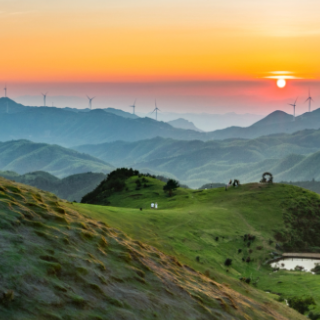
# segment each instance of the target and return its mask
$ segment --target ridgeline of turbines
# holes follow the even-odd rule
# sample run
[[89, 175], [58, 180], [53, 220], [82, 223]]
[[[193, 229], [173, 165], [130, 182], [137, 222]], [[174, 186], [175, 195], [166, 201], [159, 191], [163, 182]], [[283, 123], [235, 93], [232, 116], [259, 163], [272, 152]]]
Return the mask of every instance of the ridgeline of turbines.
[[[314, 101], [310, 94], [310, 90], [309, 89], [309, 94], [307, 99], [306, 99], [304, 103], [306, 103], [308, 100], [309, 105], [308, 110], [308, 112], [311, 112], [311, 102], [315, 102]], [[293, 120], [294, 122], [296, 117], [295, 114], [296, 106], [298, 105], [296, 105], [298, 98], [298, 96], [293, 104], [288, 104], [293, 107]]]
[[[308, 112], [311, 112], [311, 103], [314, 102], [313, 98], [311, 97], [310, 90], [309, 91], [308, 98], [306, 99], [304, 103], [308, 102]], [[293, 107], [293, 120], [294, 122], [296, 117], [295, 113], [297, 104], [298, 97], [297, 97], [294, 103], [289, 105]], [[152, 112], [151, 114], [155, 113], [156, 119], [157, 121], [157, 117], [158, 111], [162, 112], [161, 111], [157, 106], [157, 103], [155, 99], [155, 108]], [[87, 94], [86, 98], [87, 97], [89, 101], [89, 109], [92, 110], [92, 101], [96, 98], [94, 97], [89, 97]], [[48, 93], [41, 93], [43, 97], [44, 108], [45, 106], [46, 108], [46, 102]], [[134, 103], [129, 107], [133, 109], [132, 113], [135, 115], [135, 111], [137, 99], [135, 99]], [[7, 87], [5, 84], [4, 90], [5, 94], [5, 98], [7, 98]], [[7, 104], [7, 114], [8, 112], [8, 102]]]

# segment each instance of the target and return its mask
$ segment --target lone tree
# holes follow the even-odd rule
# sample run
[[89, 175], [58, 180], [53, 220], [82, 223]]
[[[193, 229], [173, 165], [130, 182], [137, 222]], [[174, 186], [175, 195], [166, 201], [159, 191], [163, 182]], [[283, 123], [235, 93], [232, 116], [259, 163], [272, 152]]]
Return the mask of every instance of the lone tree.
[[180, 186], [178, 181], [171, 179], [169, 179], [166, 184], [163, 188], [164, 192], [168, 192], [170, 197], [171, 195], [172, 197], [173, 191], [174, 191]]

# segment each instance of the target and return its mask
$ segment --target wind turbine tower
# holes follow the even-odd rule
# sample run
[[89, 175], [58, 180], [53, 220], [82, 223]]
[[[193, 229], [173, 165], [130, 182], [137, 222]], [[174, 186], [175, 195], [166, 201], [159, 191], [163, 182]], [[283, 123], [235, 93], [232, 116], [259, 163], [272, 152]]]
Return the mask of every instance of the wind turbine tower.
[[156, 115], [156, 122], [157, 120], [157, 112], [160, 111], [161, 111], [157, 106], [156, 100], [155, 102], [155, 108], [153, 112], [151, 113], [154, 113], [155, 111]]
[[309, 91], [309, 95], [305, 102], [307, 102], [308, 100], [309, 104], [309, 112], [311, 112], [311, 102], [315, 102], [314, 101], [311, 96], [310, 93], [310, 89]]
[[5, 98], [7, 98], [7, 86], [5, 84], [4, 90], [5, 94]]
[[44, 107], [46, 107], [46, 101], [47, 95], [48, 93], [43, 94], [42, 92], [43, 97], [44, 101]]
[[135, 100], [133, 105], [129, 107], [132, 107], [133, 109], [133, 114], [135, 114], [136, 101], [138, 100]]
[[298, 97], [295, 102], [293, 103], [295, 104], [288, 104], [292, 106], [293, 106], [293, 121], [295, 121], [295, 111], [296, 103], [298, 99]]
[[95, 97], [90, 98], [88, 95], [87, 97], [89, 100], [89, 107], [91, 111], [92, 109], [92, 102]]

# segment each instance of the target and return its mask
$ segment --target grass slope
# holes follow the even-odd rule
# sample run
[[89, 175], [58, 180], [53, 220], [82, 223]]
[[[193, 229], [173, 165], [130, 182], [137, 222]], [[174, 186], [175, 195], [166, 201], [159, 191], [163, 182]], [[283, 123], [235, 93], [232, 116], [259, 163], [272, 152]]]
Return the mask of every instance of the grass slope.
[[56, 145], [51, 145], [40, 143], [35, 143], [25, 140], [15, 140], [17, 141], [0, 142], [0, 170], [5, 171], [14, 171], [20, 174], [35, 171], [46, 171], [58, 177], [62, 177], [77, 173], [90, 172], [101, 172], [106, 173], [111, 171], [114, 167], [103, 161], [86, 154], [80, 153], [79, 152]]
[[166, 255], [155, 248], [132, 239], [98, 219], [80, 214], [77, 206], [67, 205], [51, 194], [0, 178], [0, 243], [1, 263], [0, 268], [1, 278], [0, 319], [53, 319], [58, 320], [141, 319], [247, 319], [303, 319], [300, 315], [284, 305], [274, 302], [271, 297], [263, 296], [256, 290], [245, 284], [240, 285], [248, 296], [255, 296], [257, 300], [242, 295], [181, 263], [174, 257]]
[[[149, 182], [150, 187], [136, 191], [135, 177], [131, 177], [126, 184], [128, 191], [116, 192], [108, 198], [111, 207], [76, 204], [77, 210], [108, 223], [116, 228], [120, 228], [131, 236], [158, 248], [168, 254], [176, 256], [179, 260], [208, 275], [217, 280], [229, 283], [233, 289], [242, 291], [238, 278], [243, 277], [250, 277], [254, 286], [261, 290], [279, 294], [286, 298], [294, 296], [312, 295], [317, 301], [316, 311], [320, 312], [320, 277], [310, 274], [292, 271], [272, 272], [272, 268], [266, 263], [275, 251], [279, 256], [282, 251], [278, 250], [277, 243], [281, 234], [288, 234], [287, 245], [291, 243], [288, 239], [303, 239], [302, 243], [307, 242], [309, 234], [319, 243], [316, 230], [311, 230], [320, 217], [318, 206], [313, 212], [313, 205], [319, 204], [320, 197], [312, 192], [293, 186], [281, 184], [264, 185], [256, 184], [248, 184], [226, 191], [222, 188], [207, 190], [198, 190], [178, 189], [174, 197], [168, 197], [162, 192], [163, 183], [151, 178]], [[294, 222], [299, 220], [304, 212], [316, 215], [310, 220], [306, 220], [302, 217], [302, 224], [288, 223], [288, 217]], [[243, 235], [249, 233], [257, 238], [248, 246], [248, 241], [244, 241]], [[150, 202], [157, 202], [160, 207], [157, 211], [150, 209]], [[227, 268], [224, 263], [227, 258], [232, 258], [232, 266]], [[311, 242], [309, 250], [319, 251]], [[242, 262], [249, 257], [253, 260], [249, 263]], [[230, 276], [237, 280], [230, 282]], [[242, 252], [238, 253], [239, 248]]]

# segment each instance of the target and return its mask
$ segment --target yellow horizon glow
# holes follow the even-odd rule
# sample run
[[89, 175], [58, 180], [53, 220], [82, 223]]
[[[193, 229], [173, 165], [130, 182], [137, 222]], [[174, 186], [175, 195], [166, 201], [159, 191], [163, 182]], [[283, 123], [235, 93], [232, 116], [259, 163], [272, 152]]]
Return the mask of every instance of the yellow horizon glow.
[[[223, 4], [219, 1], [208, 2], [203, 0], [182, 2], [178, 0], [151, 3], [139, 0], [134, 4], [126, 0], [111, 1], [107, 4], [100, 0], [87, 1], [59, 0], [52, 4], [43, 3], [38, 0], [25, 1], [18, 0], [13, 3], [4, 2], [4, 10], [0, 12], [0, 30], [5, 31], [0, 34], [1, 51], [0, 68], [0, 81], [118, 81], [179, 80], [226, 80], [266, 78], [262, 75], [268, 70], [289, 70], [301, 78], [312, 78], [316, 79], [320, 77], [320, 64], [318, 58], [320, 54], [320, 23], [316, 14], [320, 9], [320, 4], [313, 2], [305, 18], [306, 4], [293, 0], [288, 10], [288, 1], [277, 2], [273, 0], [260, 3], [250, 1], [228, 0]], [[295, 75], [289, 74], [282, 74], [289, 79]], [[278, 74], [273, 74], [269, 77], [279, 78]]]

